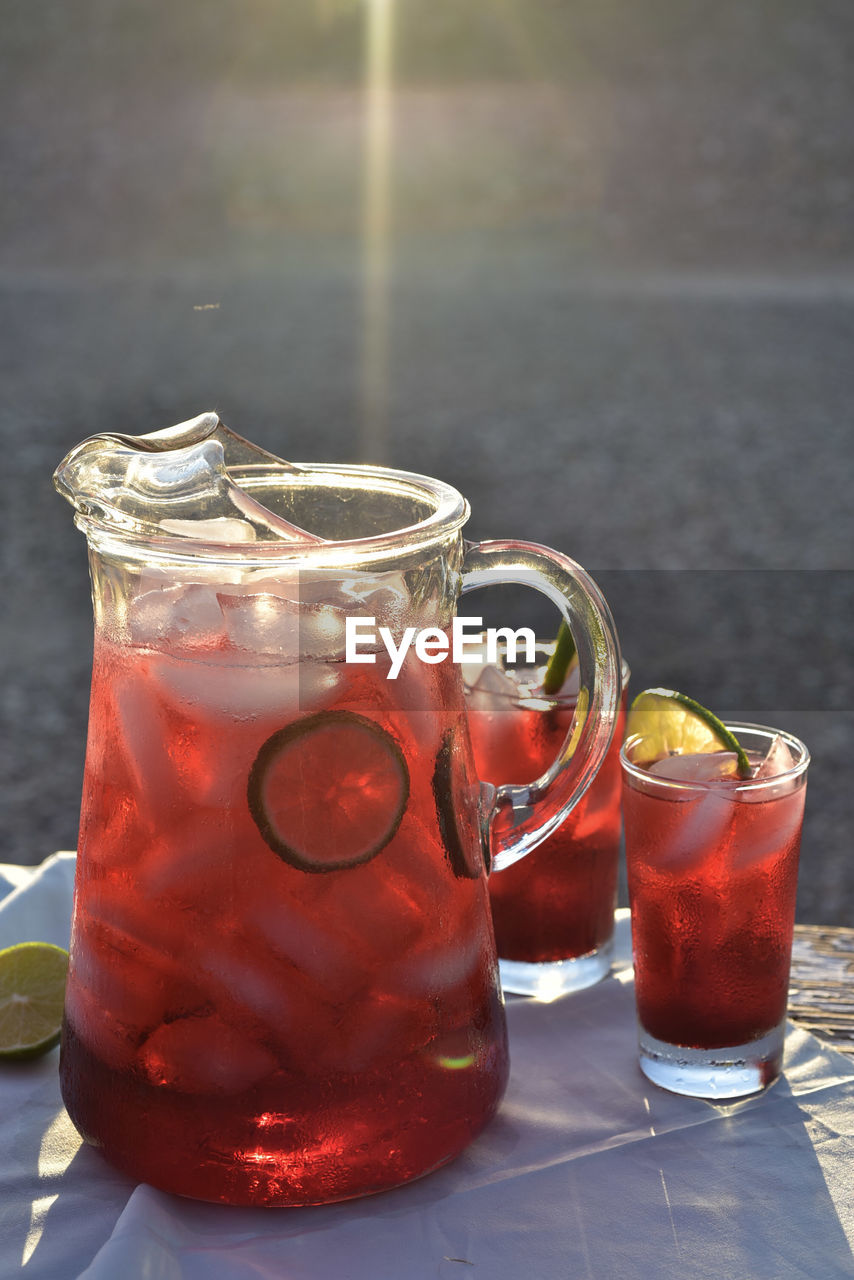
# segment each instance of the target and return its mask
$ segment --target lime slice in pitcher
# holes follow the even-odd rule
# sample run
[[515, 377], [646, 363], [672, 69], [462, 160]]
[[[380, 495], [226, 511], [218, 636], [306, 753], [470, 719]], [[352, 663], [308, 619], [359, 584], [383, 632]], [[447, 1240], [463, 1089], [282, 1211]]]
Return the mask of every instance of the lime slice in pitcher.
[[454, 875], [458, 878], [479, 879], [484, 867], [474, 859], [470, 840], [466, 840], [460, 829], [460, 822], [467, 809], [461, 792], [464, 776], [457, 764], [455, 753], [457, 749], [457, 726], [444, 732], [435, 762], [432, 783], [432, 787], [439, 829], [444, 850]]
[[741, 778], [751, 777], [752, 767], [746, 753], [734, 735], [714, 714], [686, 695], [667, 689], [656, 688], [643, 691], [633, 701], [629, 711], [625, 737], [634, 739], [631, 756], [632, 762], [642, 767], [672, 755], [702, 754], [719, 751], [734, 752], [737, 757], [737, 772]]
[[8, 1060], [24, 1059], [39, 1056], [59, 1044], [69, 953], [61, 947], [39, 942], [26, 942], [0, 951], [0, 1058]]
[[307, 872], [337, 871], [370, 861], [389, 843], [400, 825], [409, 797], [409, 773], [402, 751], [393, 737], [376, 722], [349, 711], [329, 711], [306, 716], [273, 734], [261, 747], [250, 774], [248, 789], [249, 810], [267, 845], [292, 866]]

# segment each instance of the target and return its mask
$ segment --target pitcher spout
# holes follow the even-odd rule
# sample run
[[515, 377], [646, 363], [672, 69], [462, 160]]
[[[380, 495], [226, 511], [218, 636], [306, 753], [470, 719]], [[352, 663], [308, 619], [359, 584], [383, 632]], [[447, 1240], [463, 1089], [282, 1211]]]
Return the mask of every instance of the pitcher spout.
[[141, 435], [108, 432], [96, 434], [75, 447], [61, 462], [54, 475], [54, 485], [84, 519], [125, 534], [140, 537], [185, 537], [219, 543], [243, 543], [257, 540], [317, 544], [325, 541], [263, 505], [239, 483], [255, 473], [301, 475], [304, 470], [253, 444], [226, 427], [214, 411], [171, 427]]

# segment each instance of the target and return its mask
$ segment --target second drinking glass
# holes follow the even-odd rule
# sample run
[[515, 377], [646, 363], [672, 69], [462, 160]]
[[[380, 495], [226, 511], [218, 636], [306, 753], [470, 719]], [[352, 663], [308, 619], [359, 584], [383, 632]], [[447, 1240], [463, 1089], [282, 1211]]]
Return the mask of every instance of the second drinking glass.
[[[490, 876], [490, 897], [504, 991], [551, 1000], [563, 994], [591, 986], [607, 975], [611, 967], [621, 829], [619, 752], [624, 730], [629, 667], [622, 663], [622, 698], [611, 746], [598, 773], [567, 819], [520, 863]], [[542, 692], [542, 675], [554, 645], [537, 646], [537, 664], [532, 665], [503, 656], [502, 663], [466, 669], [467, 710], [477, 772], [483, 781], [494, 782], [510, 778], [519, 783], [530, 783], [544, 773], [559, 750], [576, 711], [578, 699], [577, 669], [571, 672], [560, 693], [550, 697]]]

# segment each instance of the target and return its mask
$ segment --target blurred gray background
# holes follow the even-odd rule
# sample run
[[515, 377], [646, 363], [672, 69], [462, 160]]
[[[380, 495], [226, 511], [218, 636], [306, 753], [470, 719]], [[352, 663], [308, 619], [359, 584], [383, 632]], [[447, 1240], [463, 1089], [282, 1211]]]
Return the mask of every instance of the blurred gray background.
[[5, 491], [1, 860], [31, 863], [75, 843], [92, 644], [84, 543], [50, 481], [54, 465], [75, 442], [97, 430], [149, 431], [215, 408], [235, 430], [294, 460], [370, 460], [440, 476], [472, 501], [471, 537], [519, 536], [562, 548], [594, 572], [611, 602], [637, 689], [670, 683], [725, 713], [778, 724], [803, 736], [812, 750], [798, 918], [854, 925], [851, 475], [854, 371], [854, 13], [849, 0], [649, 0], [312, 0], [122, 0], [8, 0], [0, 45], [0, 343]]

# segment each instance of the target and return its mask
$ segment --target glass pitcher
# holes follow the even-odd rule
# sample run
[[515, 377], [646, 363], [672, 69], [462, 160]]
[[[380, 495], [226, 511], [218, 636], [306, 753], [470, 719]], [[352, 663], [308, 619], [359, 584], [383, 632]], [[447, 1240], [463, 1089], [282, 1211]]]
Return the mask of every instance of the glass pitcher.
[[[94, 663], [61, 1069], [63, 1098], [79, 1132], [123, 1172], [169, 1192], [237, 1204], [286, 1205], [329, 1202], [381, 1190], [423, 1175], [458, 1154], [490, 1120], [504, 1092], [508, 1071], [506, 1032], [487, 890], [488, 867], [509, 865], [552, 830], [586, 788], [610, 742], [620, 691], [618, 648], [608, 607], [583, 570], [558, 553], [523, 542], [464, 543], [467, 502], [438, 480], [372, 466], [289, 465], [239, 439], [210, 414], [144, 437], [94, 436], [67, 455], [55, 477], [89, 543], [95, 617]], [[481, 786], [474, 771], [458, 662], [437, 659], [462, 593], [496, 582], [526, 582], [551, 597], [568, 619], [576, 640], [585, 699], [557, 762], [534, 785]], [[427, 639], [402, 653], [402, 639], [411, 627]]]

